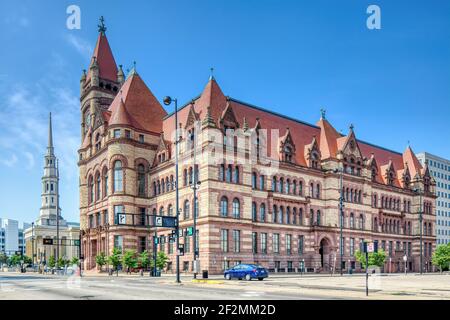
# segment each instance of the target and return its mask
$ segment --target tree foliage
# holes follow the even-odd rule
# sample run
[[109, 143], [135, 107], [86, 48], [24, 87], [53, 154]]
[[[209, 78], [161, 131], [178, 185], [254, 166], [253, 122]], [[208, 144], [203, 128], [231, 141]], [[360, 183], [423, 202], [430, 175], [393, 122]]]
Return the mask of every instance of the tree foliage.
[[[163, 252], [161, 251], [157, 253], [156, 262], [156, 267], [160, 270], [164, 269], [166, 267], [169, 260], [169, 259], [165, 252]], [[151, 267], [154, 268], [154, 261], [152, 258], [151, 263]]]
[[108, 259], [105, 253], [104, 252], [100, 252], [96, 257], [96, 263], [98, 267], [102, 270], [102, 267], [107, 264], [107, 261]]
[[439, 268], [441, 272], [446, 269], [450, 269], [450, 243], [446, 244], [438, 245], [435, 251], [432, 256], [432, 264], [438, 267], [440, 267]]
[[[386, 259], [386, 253], [382, 250], [378, 250], [378, 252], [373, 252], [369, 253], [368, 258], [369, 267], [372, 266], [382, 267], [383, 266]], [[366, 268], [366, 254], [359, 250], [355, 252], [355, 256], [358, 262], [362, 264], [363, 268]]]
[[138, 260], [139, 266], [143, 269], [147, 269], [150, 265], [150, 259], [149, 254], [147, 250], [145, 250], [138, 256]]
[[9, 265], [12, 266], [16, 266], [20, 264], [22, 259], [23, 258], [19, 255], [16, 254], [12, 255], [9, 259]]
[[114, 248], [112, 254], [109, 256], [108, 261], [113, 267], [114, 270], [117, 270], [119, 266], [122, 262], [122, 253], [120, 249], [116, 248]]
[[76, 257], [72, 257], [72, 258], [70, 262], [71, 265], [78, 265], [79, 261], [80, 260]]
[[50, 268], [54, 268], [56, 264], [55, 258], [52, 254], [49, 258], [48, 263], [48, 265]]
[[123, 257], [123, 265], [128, 268], [137, 268], [138, 264], [137, 254], [136, 250], [126, 250]]
[[4, 253], [0, 253], [0, 264], [6, 264], [8, 262], [8, 258], [6, 254]]

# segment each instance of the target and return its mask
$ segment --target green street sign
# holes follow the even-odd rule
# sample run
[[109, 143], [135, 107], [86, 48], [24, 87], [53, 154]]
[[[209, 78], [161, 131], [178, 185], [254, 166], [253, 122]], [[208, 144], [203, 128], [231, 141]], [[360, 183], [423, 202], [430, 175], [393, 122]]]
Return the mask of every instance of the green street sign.
[[188, 227], [186, 230], [186, 232], [188, 236], [192, 236], [194, 232], [194, 228], [192, 227]]
[[79, 246], [80, 244], [80, 240], [74, 240], [74, 244], [75, 246]]

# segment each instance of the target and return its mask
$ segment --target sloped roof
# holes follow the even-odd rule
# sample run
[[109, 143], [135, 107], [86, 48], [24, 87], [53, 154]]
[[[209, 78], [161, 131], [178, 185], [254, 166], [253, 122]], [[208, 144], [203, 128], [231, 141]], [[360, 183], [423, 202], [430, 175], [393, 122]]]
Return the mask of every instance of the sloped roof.
[[[97, 42], [92, 56], [90, 66], [91, 66], [93, 62], [93, 58], [95, 57], [98, 65], [99, 71], [99, 78], [100, 78], [112, 81], [117, 81], [117, 75], [118, 69], [107, 38], [104, 33], [100, 32], [98, 36]], [[90, 71], [87, 75], [86, 81], [90, 81]]]
[[[108, 110], [111, 112], [111, 119], [121, 119], [121, 121], [125, 121], [135, 128], [159, 134], [162, 130], [163, 119], [167, 113], [141, 78], [136, 72], [133, 72], [126, 80], [121, 88], [120, 93], [116, 95]], [[126, 114], [121, 111], [122, 107], [126, 110]]]

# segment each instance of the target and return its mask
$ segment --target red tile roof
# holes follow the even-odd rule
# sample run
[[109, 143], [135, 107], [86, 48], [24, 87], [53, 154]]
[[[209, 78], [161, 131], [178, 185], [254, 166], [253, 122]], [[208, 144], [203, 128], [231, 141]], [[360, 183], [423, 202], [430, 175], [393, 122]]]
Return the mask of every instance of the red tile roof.
[[[118, 69], [113, 55], [106, 36], [104, 33], [100, 32], [97, 41], [91, 61], [91, 65], [94, 57], [95, 57], [97, 61], [99, 69], [99, 78], [108, 80], [116, 82], [117, 80], [117, 75]], [[88, 82], [90, 79], [90, 72], [88, 72], [86, 80]]]
[[163, 119], [167, 114], [164, 109], [140, 77], [136, 72], [132, 72], [127, 79], [116, 96], [108, 109], [111, 113], [111, 117], [110, 121], [126, 122], [137, 129], [151, 132], [159, 134], [162, 130], [163, 123]]

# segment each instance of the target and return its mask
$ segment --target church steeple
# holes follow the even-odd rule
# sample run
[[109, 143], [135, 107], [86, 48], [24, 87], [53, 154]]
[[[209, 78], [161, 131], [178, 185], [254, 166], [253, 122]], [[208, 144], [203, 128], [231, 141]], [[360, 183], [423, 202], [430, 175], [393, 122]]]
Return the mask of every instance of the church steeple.
[[[56, 225], [56, 221], [57, 213], [60, 213], [59, 202], [59, 174], [58, 161], [54, 153], [53, 137], [52, 120], [51, 113], [49, 114], [48, 131], [47, 151], [44, 157], [44, 173], [41, 180], [42, 184], [41, 202], [40, 215], [36, 225]], [[64, 225], [66, 222], [60, 218], [60, 224]]]

